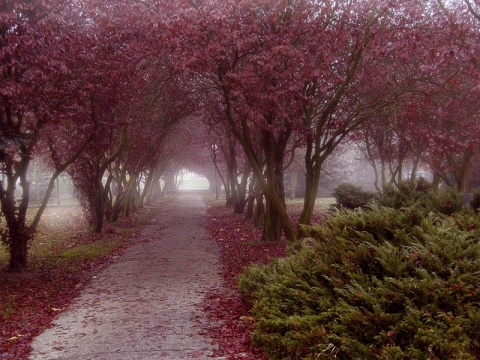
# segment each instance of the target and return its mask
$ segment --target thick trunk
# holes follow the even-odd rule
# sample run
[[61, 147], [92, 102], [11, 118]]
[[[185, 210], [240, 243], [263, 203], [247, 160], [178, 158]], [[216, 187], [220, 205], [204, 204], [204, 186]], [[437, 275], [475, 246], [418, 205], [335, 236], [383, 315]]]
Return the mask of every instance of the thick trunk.
[[19, 273], [28, 271], [28, 264], [27, 260], [28, 250], [28, 243], [32, 236], [27, 232], [21, 230], [17, 230], [13, 232], [10, 232], [9, 236], [10, 238], [9, 253], [10, 257], [8, 269], [9, 272], [14, 272]]
[[282, 231], [282, 222], [279, 215], [274, 207], [270, 205], [268, 198], [267, 198], [265, 211], [264, 218], [264, 223], [262, 239], [264, 241], [278, 241], [281, 239]]
[[473, 159], [477, 152], [471, 151], [466, 151], [463, 155], [461, 159], [456, 161], [452, 156], [448, 156], [447, 159], [452, 167], [454, 168], [454, 174], [457, 190], [460, 192], [464, 192], [468, 191], [470, 179], [471, 170], [473, 166]]
[[[15, 173], [12, 167], [6, 169], [7, 176], [0, 184], [0, 196], [1, 210], [6, 223], [6, 229], [0, 229], [0, 234], [2, 242], [7, 245], [10, 256], [8, 270], [10, 272], [24, 272], [28, 271], [28, 263], [27, 259], [29, 242], [33, 237], [33, 231], [26, 224], [26, 215], [29, 203], [29, 193], [30, 187], [26, 176], [29, 163], [29, 158], [25, 156], [18, 165]], [[15, 199], [15, 192], [18, 180], [22, 195], [19, 201]]]
[[[22, 223], [15, 219], [13, 224], [9, 222], [8, 241], [9, 256], [10, 256], [9, 262], [8, 271], [17, 273], [24, 272], [28, 272], [28, 246], [30, 241], [33, 237], [32, 231], [26, 226]], [[4, 215], [7, 217], [7, 214]]]

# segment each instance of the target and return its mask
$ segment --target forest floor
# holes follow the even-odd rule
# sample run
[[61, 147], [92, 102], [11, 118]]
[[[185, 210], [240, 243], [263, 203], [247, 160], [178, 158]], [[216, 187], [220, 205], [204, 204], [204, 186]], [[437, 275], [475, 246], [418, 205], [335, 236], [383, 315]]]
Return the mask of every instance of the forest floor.
[[[45, 220], [45, 227], [37, 237], [30, 265], [32, 272], [20, 276], [0, 273], [0, 359], [185, 359], [206, 358], [229, 359], [262, 359], [261, 352], [252, 346], [250, 339], [251, 325], [247, 307], [236, 290], [235, 278], [251, 262], [266, 262], [269, 258], [283, 256], [285, 252], [285, 242], [265, 244], [259, 241], [261, 234], [243, 215], [232, 214], [232, 210], [223, 206], [223, 202], [210, 202], [208, 208], [202, 195], [182, 192], [177, 199], [165, 199], [114, 226], [107, 226], [104, 235], [88, 235], [80, 230], [82, 226], [78, 210], [53, 208]], [[0, 252], [0, 266], [4, 260]], [[51, 234], [55, 225], [55, 236]]]

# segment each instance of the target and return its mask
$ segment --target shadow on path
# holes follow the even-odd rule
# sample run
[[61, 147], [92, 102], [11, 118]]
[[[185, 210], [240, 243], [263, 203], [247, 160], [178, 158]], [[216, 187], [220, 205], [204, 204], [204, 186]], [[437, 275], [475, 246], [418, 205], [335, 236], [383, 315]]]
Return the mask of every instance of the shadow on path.
[[206, 337], [204, 328], [209, 325], [198, 307], [210, 288], [222, 286], [217, 246], [209, 240], [203, 226], [206, 205], [202, 199], [202, 192], [180, 191], [176, 199], [165, 203], [152, 223], [143, 230], [151, 241], [132, 246], [110, 266], [98, 274], [69, 309], [55, 320], [53, 326], [34, 339], [31, 360], [50, 359], [94, 359], [98, 360], [139, 359], [182, 359], [211, 358], [215, 345]]

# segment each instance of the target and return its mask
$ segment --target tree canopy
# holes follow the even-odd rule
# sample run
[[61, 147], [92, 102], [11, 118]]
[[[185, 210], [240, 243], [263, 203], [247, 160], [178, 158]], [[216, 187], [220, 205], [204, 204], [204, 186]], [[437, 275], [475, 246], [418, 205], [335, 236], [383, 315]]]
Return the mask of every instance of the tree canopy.
[[462, 191], [468, 189], [469, 175], [479, 154], [479, 98], [480, 91], [478, 2], [468, 0], [444, 1], [379, 0], [317, 1], [313, 0], [169, 1], [143, 0], [76, 1], [24, 0], [0, 2], [0, 173], [0, 196], [3, 243], [9, 248], [11, 271], [26, 271], [28, 244], [33, 238], [42, 209], [32, 223], [25, 218], [29, 203], [28, 169], [31, 159], [46, 158], [53, 168], [50, 193], [56, 177], [65, 170], [71, 176], [92, 230], [101, 232], [104, 219], [114, 220], [158, 195], [160, 177], [169, 178], [179, 170], [179, 163], [211, 178], [215, 168], [236, 211], [241, 213], [249, 199], [256, 202], [262, 211], [264, 240], [297, 240], [297, 230], [285, 210], [285, 171], [297, 156], [296, 167], [303, 166], [306, 188], [300, 223], [309, 224], [324, 164], [339, 145], [352, 140], [358, 144], [376, 171], [379, 190], [390, 182], [401, 182], [406, 162], [427, 166], [437, 179]]

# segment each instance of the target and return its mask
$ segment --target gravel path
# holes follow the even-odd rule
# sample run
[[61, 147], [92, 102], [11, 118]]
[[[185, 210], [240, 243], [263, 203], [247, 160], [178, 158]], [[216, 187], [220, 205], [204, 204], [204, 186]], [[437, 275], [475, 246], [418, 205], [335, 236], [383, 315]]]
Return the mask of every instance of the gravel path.
[[211, 358], [215, 346], [207, 336], [207, 322], [198, 306], [208, 289], [221, 286], [222, 281], [219, 273], [218, 250], [215, 244], [209, 240], [203, 226], [206, 205], [201, 196], [190, 193], [181, 193], [176, 200], [164, 204], [155, 220], [143, 230], [152, 238], [148, 243], [139, 244], [130, 248], [110, 266], [98, 275], [69, 309], [56, 319], [53, 326], [34, 339], [31, 360], [50, 359], [107, 360], [130, 359], [200, 359]]

